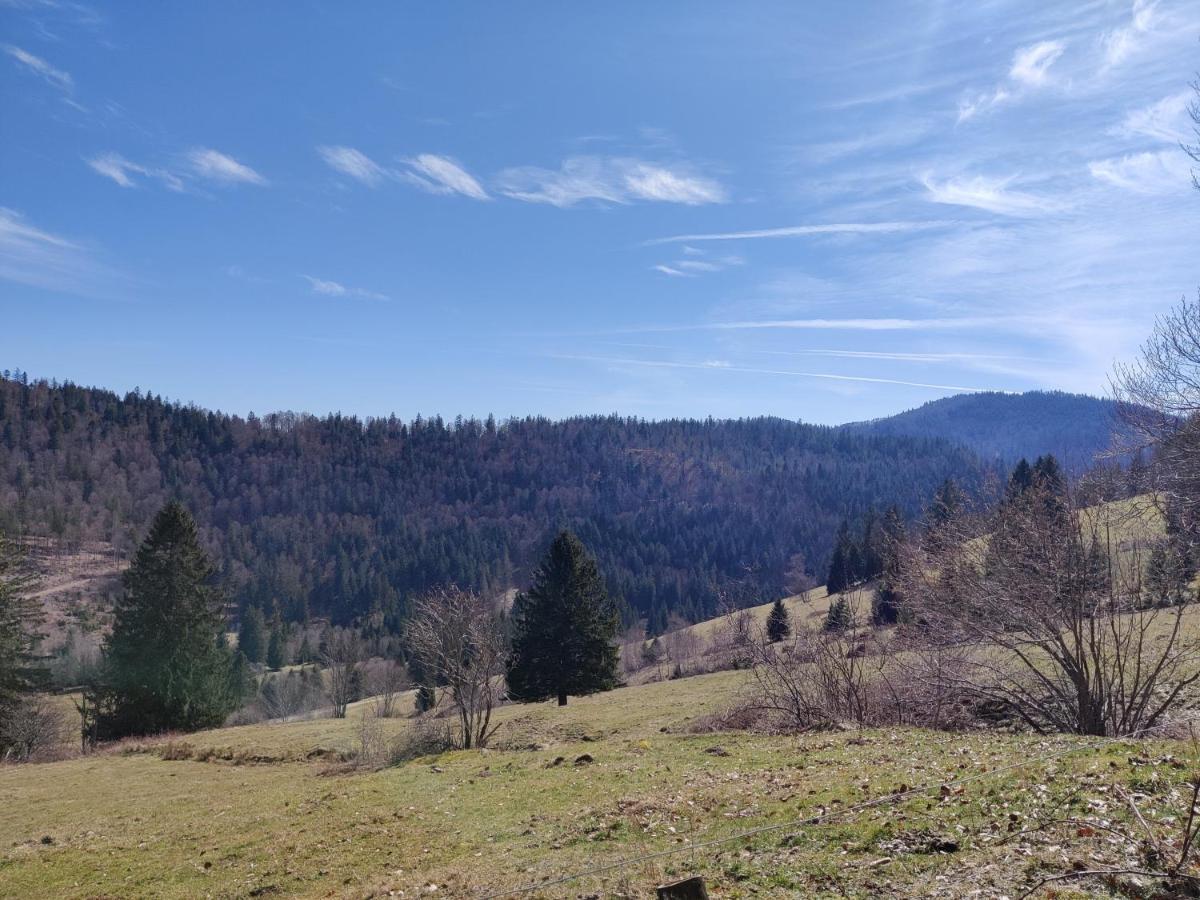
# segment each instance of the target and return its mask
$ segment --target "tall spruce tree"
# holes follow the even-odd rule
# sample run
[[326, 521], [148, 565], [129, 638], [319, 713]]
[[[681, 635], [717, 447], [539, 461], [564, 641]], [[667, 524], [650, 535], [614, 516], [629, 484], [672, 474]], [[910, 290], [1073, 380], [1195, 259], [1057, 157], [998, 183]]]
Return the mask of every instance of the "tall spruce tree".
[[265, 662], [267, 647], [265, 616], [258, 606], [250, 606], [242, 614], [238, 632], [238, 649], [249, 662], [258, 664]]
[[267, 667], [274, 670], [278, 670], [284, 667], [288, 662], [286, 656], [285, 639], [282, 625], [276, 621], [270, 632], [265, 659]]
[[195, 523], [181, 503], [172, 500], [158, 514], [124, 578], [124, 592], [116, 604], [112, 631], [105, 643], [102, 684], [105, 696], [96, 733], [103, 738], [177, 730], [192, 730], [219, 725], [236, 705], [239, 691], [232, 673], [232, 658], [225, 639], [221, 597], [211, 584], [214, 570], [199, 543]]
[[861, 554], [851, 535], [848, 522], [844, 519], [838, 530], [826, 581], [827, 593], [833, 594], [842, 592], [857, 579], [861, 565]]
[[532, 588], [517, 596], [513, 609], [513, 644], [507, 672], [509, 695], [524, 702], [556, 698], [559, 705], [566, 705], [569, 694], [588, 694], [611, 689], [617, 685], [618, 650], [614, 642], [619, 620], [595, 563], [577, 537], [566, 530], [556, 537], [534, 575]]
[[791, 634], [790, 618], [788, 612], [781, 599], [776, 600], [767, 618], [767, 635], [770, 642], [775, 643], [783, 640]]
[[[33, 579], [25, 566], [24, 553], [0, 532], [0, 745], [4, 742], [7, 725], [20, 703], [22, 696], [43, 686], [46, 673], [36, 649], [41, 636], [39, 630], [42, 620], [41, 605], [28, 595]], [[4, 748], [0, 746], [0, 757]]]
[[882, 546], [883, 562], [881, 575], [872, 598], [871, 620], [874, 625], [890, 625], [900, 621], [903, 611], [899, 585], [903, 567], [902, 550], [907, 538], [903, 518], [897, 507], [892, 506], [885, 515], [882, 526], [883, 538]]

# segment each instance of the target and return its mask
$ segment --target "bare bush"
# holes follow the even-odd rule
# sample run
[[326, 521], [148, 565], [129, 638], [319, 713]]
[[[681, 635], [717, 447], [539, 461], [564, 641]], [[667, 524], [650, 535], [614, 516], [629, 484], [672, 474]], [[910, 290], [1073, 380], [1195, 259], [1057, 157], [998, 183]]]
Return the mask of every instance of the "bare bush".
[[321, 675], [315, 667], [304, 666], [287, 672], [267, 675], [262, 682], [255, 700], [239, 713], [239, 721], [250, 721], [268, 719], [282, 719], [311, 712], [322, 707], [325, 703], [326, 693]]
[[920, 630], [931, 644], [971, 646], [954, 668], [936, 676], [947, 687], [1008, 710], [1036, 730], [1101, 735], [1133, 735], [1158, 724], [1200, 677], [1200, 645], [1183, 629], [1184, 605], [1160, 607], [1146, 597], [1142, 540], [1118, 540], [1107, 508], [1078, 509], [1069, 495], [1038, 482], [1019, 496], [981, 513], [962, 512], [940, 525], [938, 539], [910, 547], [903, 568], [904, 592]]
[[375, 714], [381, 718], [389, 718], [396, 715], [399, 695], [408, 688], [409, 682], [404, 667], [393, 660], [387, 659], [371, 667], [367, 677], [368, 692], [374, 697]]
[[808, 731], [841, 727], [846, 724], [862, 727], [881, 722], [886, 712], [884, 681], [882, 677], [881, 656], [872, 657], [867, 651], [868, 634], [852, 618], [849, 629], [833, 632], [798, 628], [791, 638], [772, 643], [765, 634], [754, 634], [744, 645], [750, 656], [750, 689], [748, 706], [770, 716], [782, 731]]
[[450, 587], [430, 592], [416, 601], [407, 634], [409, 646], [423, 673], [433, 681], [445, 686], [441, 694], [449, 699], [459, 719], [459, 743], [463, 748], [484, 747], [496, 729], [491, 721], [492, 713], [501, 696], [507, 643], [505, 632], [493, 603], [475, 594]]
[[371, 710], [364, 710], [359, 720], [356, 736], [355, 759], [356, 764], [369, 769], [384, 764], [387, 748], [384, 731], [380, 718]]
[[48, 697], [40, 696], [23, 696], [14, 706], [5, 721], [0, 737], [0, 761], [26, 762], [49, 753], [60, 747], [66, 735], [66, 728], [63, 713]]
[[450, 727], [430, 716], [425, 716], [416, 720], [395, 739], [389, 749], [389, 762], [394, 765], [410, 761], [421, 757], [436, 755], [455, 748], [457, 743]]

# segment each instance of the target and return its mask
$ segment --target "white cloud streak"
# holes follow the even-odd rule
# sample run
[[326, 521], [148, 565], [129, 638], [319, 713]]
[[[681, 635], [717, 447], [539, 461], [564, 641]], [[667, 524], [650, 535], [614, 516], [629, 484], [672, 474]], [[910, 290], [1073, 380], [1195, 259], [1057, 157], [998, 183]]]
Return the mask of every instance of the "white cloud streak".
[[439, 194], [456, 194], [479, 200], [491, 199], [479, 181], [454, 160], [448, 157], [425, 153], [406, 161], [409, 168], [400, 175], [412, 183], [432, 193]]
[[550, 358], [573, 361], [592, 362], [613, 365], [659, 368], [697, 370], [771, 376], [892, 385], [922, 388], [943, 391], [973, 393], [991, 391], [996, 388], [947, 385], [886, 378], [759, 368], [732, 365], [725, 360], [711, 360], [699, 363], [578, 355], [550, 354]]
[[0, 206], [0, 279], [38, 288], [99, 297], [107, 293], [106, 287], [117, 277], [115, 273], [98, 263], [91, 252], [76, 242], [36, 227], [17, 211]]
[[266, 179], [253, 169], [225, 154], [210, 148], [196, 148], [187, 153], [187, 160], [194, 174], [200, 177], [223, 184], [250, 184], [262, 186], [267, 184]]
[[1014, 52], [1013, 59], [1006, 79], [990, 91], [978, 92], [959, 101], [958, 122], [962, 123], [991, 108], [1016, 99], [1023, 94], [1042, 88], [1050, 81], [1049, 70], [1064, 52], [1066, 43], [1056, 40], [1047, 40], [1019, 48]]
[[749, 240], [773, 238], [800, 237], [841, 234], [890, 234], [919, 231], [943, 227], [950, 223], [940, 221], [918, 221], [914, 222], [846, 223], [816, 225], [800, 225], [766, 229], [713, 233], [684, 234], [644, 241], [643, 246], [651, 246], [674, 243], [687, 243], [709, 241]]
[[383, 181], [387, 174], [385, 170], [364, 154], [355, 148], [344, 146], [319, 146], [316, 151], [330, 167], [370, 187], [374, 187]]
[[1153, 30], [1158, 19], [1157, 10], [1158, 0], [1134, 0], [1129, 24], [1109, 31], [1102, 37], [1106, 68], [1119, 65], [1139, 51], [1145, 38]]
[[728, 191], [716, 180], [692, 173], [685, 167], [672, 167], [631, 158], [578, 156], [565, 159], [558, 170], [529, 166], [508, 168], [498, 174], [496, 181], [498, 191], [511, 198], [527, 202], [542, 203], [566, 208], [588, 200], [618, 204], [625, 204], [639, 201], [673, 203], [691, 206], [727, 202]]
[[1055, 200], [1007, 189], [1013, 178], [992, 178], [984, 176], [956, 177], [937, 182], [931, 174], [927, 173], [920, 178], [927, 190], [927, 199], [935, 203], [971, 207], [1006, 216], [1031, 216], [1054, 212], [1062, 208], [1062, 204]]
[[45, 60], [16, 46], [10, 45], [4, 45], [5, 52], [28, 71], [38, 76], [57, 89], [69, 93], [73, 90], [74, 84], [72, 76], [66, 71], [56, 68]]
[[1008, 76], [1020, 84], [1030, 87], [1042, 86], [1046, 81], [1049, 69], [1062, 54], [1066, 46], [1062, 41], [1052, 40], [1037, 43], [1031, 46], [1018, 49], [1014, 55], [1013, 63]]
[[1181, 150], [1166, 151], [1137, 153], [1089, 163], [1089, 171], [1096, 179], [1122, 189], [1141, 194], [1176, 194], [1187, 181], [1191, 170]]
[[173, 191], [182, 191], [184, 187], [181, 179], [165, 169], [149, 168], [131, 161], [116, 153], [109, 152], [85, 161], [98, 174], [110, 179], [120, 186], [126, 188], [137, 188], [136, 176], [157, 180]]
[[390, 299], [386, 295], [360, 288], [350, 287], [332, 280], [318, 278], [307, 275], [300, 276], [309, 282], [313, 293], [330, 297], [355, 297], [372, 300], [385, 301]]

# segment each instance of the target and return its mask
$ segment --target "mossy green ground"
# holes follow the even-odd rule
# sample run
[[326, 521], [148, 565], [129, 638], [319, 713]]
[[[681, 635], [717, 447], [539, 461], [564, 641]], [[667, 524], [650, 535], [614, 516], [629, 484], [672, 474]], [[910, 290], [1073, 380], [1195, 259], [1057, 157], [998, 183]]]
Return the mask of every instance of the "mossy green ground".
[[[1098, 744], [1082, 739], [981, 734], [955, 735], [900, 729], [804, 736], [686, 733], [696, 718], [731, 705], [745, 674], [732, 672], [626, 688], [569, 704], [505, 707], [496, 750], [445, 753], [377, 771], [348, 771], [311, 751], [354, 751], [364, 705], [343, 722], [329, 719], [218, 730], [187, 736], [186, 760], [146, 747], [54, 763], [0, 768], [0, 894], [6, 897], [479, 896], [666, 849], [683, 853], [534, 891], [533, 896], [652, 896], [655, 883], [701, 872], [715, 896], [966, 896], [1017, 896], [1041, 874], [1124, 859], [1119, 843], [1075, 827], [1019, 836], [1042, 811], [1064, 802], [1058, 813], [1121, 821], [1129, 812], [1113, 794], [1114, 783], [1141, 792], [1146, 816], [1176, 815], [1188, 746], [1163, 742]], [[847, 816], [839, 811], [902, 788], [928, 785], [931, 790]], [[783, 827], [716, 847], [687, 850], [692, 845], [775, 824]], [[1093, 896], [1104, 887], [1094, 880], [1077, 886], [1077, 896]], [[386, 721], [390, 736], [412, 726], [408, 718]], [[964, 776], [978, 779], [943, 791], [941, 784]], [[1041, 758], [1067, 747], [1079, 751], [1051, 761]], [[802, 821], [825, 812], [833, 817], [815, 826]]]

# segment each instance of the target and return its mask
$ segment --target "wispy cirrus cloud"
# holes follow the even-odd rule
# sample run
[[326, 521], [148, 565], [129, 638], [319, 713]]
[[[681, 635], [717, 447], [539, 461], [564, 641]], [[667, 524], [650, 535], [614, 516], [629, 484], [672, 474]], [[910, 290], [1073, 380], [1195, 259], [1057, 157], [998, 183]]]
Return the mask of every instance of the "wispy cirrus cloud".
[[346, 146], [319, 146], [316, 151], [331, 168], [370, 187], [375, 187], [388, 176], [388, 172], [359, 150]]
[[976, 92], [959, 100], [958, 121], [963, 122], [990, 108], [1014, 99], [1022, 94], [1045, 86], [1050, 80], [1050, 69], [1063, 53], [1067, 45], [1061, 40], [1046, 40], [1016, 49], [1005, 80], [989, 91]]
[[74, 88], [74, 80], [69, 73], [54, 66], [42, 58], [31, 53], [19, 47], [11, 45], [4, 45], [4, 51], [28, 72], [38, 76], [54, 87], [69, 94]]
[[726, 269], [743, 265], [745, 261], [743, 257], [736, 255], [729, 255], [717, 257], [708, 257], [704, 250], [685, 246], [683, 258], [671, 262], [653, 265], [654, 270], [671, 277], [684, 277], [688, 278], [720, 272]]
[[568, 207], [587, 201], [627, 204], [640, 201], [700, 205], [726, 202], [729, 192], [715, 179], [693, 173], [690, 168], [655, 163], [633, 158], [584, 156], [566, 158], [557, 170], [532, 166], [512, 167], [501, 171], [495, 180], [499, 192], [513, 199], [562, 207]]
[[423, 153], [406, 161], [407, 169], [402, 172], [402, 176], [411, 183], [431, 193], [440, 194], [455, 194], [478, 200], [490, 199], [486, 191], [479, 181], [456, 161], [449, 157]]
[[300, 276], [308, 281], [313, 293], [330, 297], [355, 297], [372, 300], [385, 301], [391, 299], [384, 294], [360, 288], [350, 287], [336, 281], [318, 278], [307, 275]]
[[105, 296], [114, 282], [121, 277], [99, 261], [93, 252], [79, 242], [37, 227], [16, 210], [0, 207], [0, 279], [32, 287], [91, 296]]
[[849, 234], [892, 234], [944, 227], [948, 223], [940, 221], [901, 221], [895, 222], [814, 224], [728, 232], [683, 234], [643, 241], [643, 247], [674, 243], [692, 243], [710, 241], [725, 241]]
[[255, 170], [228, 155], [214, 149], [200, 147], [187, 152], [186, 160], [193, 174], [199, 177], [222, 184], [249, 184], [263, 186], [267, 184], [266, 179]]
[[1006, 216], [1027, 216], [1040, 215], [1057, 211], [1063, 208], [1063, 204], [1057, 200], [1010, 189], [1009, 185], [1014, 181], [1014, 177], [998, 178], [983, 176], [958, 176], [939, 181], [930, 173], [925, 173], [920, 179], [927, 191], [926, 198], [932, 202], [942, 204], [971, 207]]
[[99, 174], [110, 179], [123, 188], [136, 188], [139, 177], [158, 181], [172, 191], [184, 191], [184, 186], [181, 179], [166, 169], [147, 167], [129, 160], [114, 152], [109, 152], [86, 160], [89, 167]]
[[260, 173], [225, 154], [209, 148], [196, 148], [171, 161], [170, 167], [149, 165], [129, 159], [117, 152], [109, 151], [84, 160], [90, 169], [123, 188], [135, 188], [145, 181], [155, 181], [173, 192], [184, 192], [198, 180], [227, 185], [246, 184], [264, 186], [269, 183]]
[[1118, 134], [1127, 137], [1144, 137], [1159, 141], [1175, 144], [1190, 140], [1190, 129], [1189, 104], [1196, 98], [1192, 91], [1181, 91], [1165, 97], [1151, 105], [1130, 111], [1125, 117], [1117, 130]]
[[1028, 47], [1019, 48], [1016, 52], [1008, 76], [1019, 84], [1029, 87], [1037, 87], [1046, 83], [1050, 67], [1059, 59], [1065, 48], [1064, 42], [1056, 40], [1040, 41]]
[[1101, 40], [1107, 67], [1119, 65], [1137, 53], [1141, 48], [1145, 39], [1154, 29], [1159, 20], [1158, 9], [1158, 0], [1134, 0], [1128, 24], [1111, 30], [1105, 33]]
[[1119, 188], [1141, 194], [1170, 194], [1177, 193], [1181, 184], [1185, 183], [1190, 173], [1189, 163], [1181, 150], [1168, 150], [1166, 151], [1136, 153], [1089, 163], [1089, 170], [1094, 178]]
[[619, 366], [695, 370], [724, 373], [742, 374], [876, 384], [885, 384], [953, 392], [982, 392], [996, 390], [991, 387], [976, 387], [940, 384], [870, 376], [773, 369], [736, 365], [726, 360], [708, 360], [696, 363], [667, 360], [654, 360], [569, 354], [547, 354], [550, 358], [571, 361], [588, 362]]

